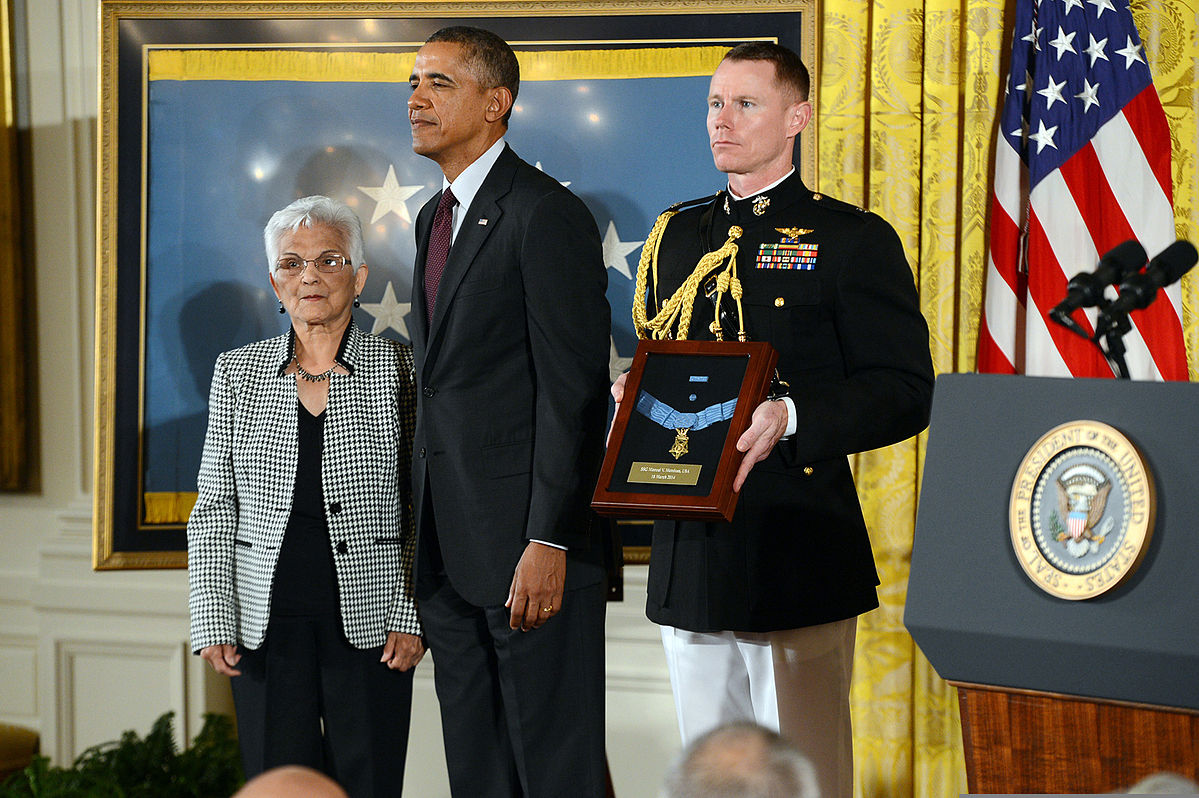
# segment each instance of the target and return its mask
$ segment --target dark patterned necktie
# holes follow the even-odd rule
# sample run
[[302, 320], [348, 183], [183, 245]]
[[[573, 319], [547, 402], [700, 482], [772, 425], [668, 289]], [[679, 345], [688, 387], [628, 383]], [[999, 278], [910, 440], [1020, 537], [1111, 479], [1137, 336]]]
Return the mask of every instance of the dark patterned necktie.
[[424, 280], [427, 314], [427, 322], [431, 323], [437, 293], [446, 262], [451, 243], [452, 231], [453, 209], [457, 201], [450, 188], [445, 188], [436, 210], [433, 219], [425, 266]]

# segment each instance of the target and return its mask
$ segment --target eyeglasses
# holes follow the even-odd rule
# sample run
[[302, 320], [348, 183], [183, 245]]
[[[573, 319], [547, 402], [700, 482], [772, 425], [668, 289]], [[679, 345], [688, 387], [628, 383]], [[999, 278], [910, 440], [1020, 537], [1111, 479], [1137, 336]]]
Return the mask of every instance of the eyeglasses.
[[310, 264], [314, 265], [319, 272], [326, 273], [335, 273], [340, 271], [351, 262], [349, 258], [335, 251], [328, 251], [321, 254], [316, 259], [304, 259], [296, 255], [288, 254], [278, 259], [275, 265], [275, 272], [291, 275], [298, 275]]

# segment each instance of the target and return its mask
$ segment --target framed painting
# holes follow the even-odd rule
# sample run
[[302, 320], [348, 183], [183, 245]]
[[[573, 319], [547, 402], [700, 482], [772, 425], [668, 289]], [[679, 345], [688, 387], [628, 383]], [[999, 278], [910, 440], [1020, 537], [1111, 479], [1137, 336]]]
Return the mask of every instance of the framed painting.
[[[711, 163], [704, 122], [708, 78], [729, 46], [746, 40], [778, 40], [812, 61], [816, 50], [816, 1], [670, 0], [663, 2], [362, 2], [145, 2], [101, 0], [94, 566], [101, 569], [186, 566], [185, 526], [195, 495], [213, 363], [219, 352], [281, 333], [288, 319], [274, 312], [261, 231], [270, 214], [302, 195], [321, 193], [342, 199], [362, 216], [370, 274], [355, 320], [367, 330], [406, 341], [415, 245], [412, 223], [420, 206], [441, 188], [437, 165], [412, 153], [406, 114], [407, 82], [416, 52], [429, 35], [445, 25], [468, 24], [491, 29], [511, 43], [521, 64], [521, 84], [507, 139], [517, 153], [570, 187], [591, 209], [603, 240], [613, 318], [610, 365], [613, 377], [628, 367], [637, 342], [628, 315], [640, 246], [658, 213], [674, 202], [712, 194], [726, 183]], [[641, 559], [649, 539], [643, 524], [624, 529], [630, 559]], [[796, 154], [806, 180], [815, 183], [815, 141], [806, 138]]]

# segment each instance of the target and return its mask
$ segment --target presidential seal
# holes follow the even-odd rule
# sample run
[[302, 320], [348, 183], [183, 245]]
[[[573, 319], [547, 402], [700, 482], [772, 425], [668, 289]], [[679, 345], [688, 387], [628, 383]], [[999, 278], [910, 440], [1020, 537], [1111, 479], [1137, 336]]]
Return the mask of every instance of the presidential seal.
[[1029, 578], [1041, 589], [1057, 597], [1074, 600], [1093, 598], [1117, 586], [1136, 570], [1148, 547], [1155, 520], [1155, 496], [1152, 475], [1139, 451], [1121, 432], [1101, 422], [1081, 420], [1059, 425], [1040, 438], [1024, 457], [1012, 486], [1009, 509], [1011, 539], [1017, 558]]

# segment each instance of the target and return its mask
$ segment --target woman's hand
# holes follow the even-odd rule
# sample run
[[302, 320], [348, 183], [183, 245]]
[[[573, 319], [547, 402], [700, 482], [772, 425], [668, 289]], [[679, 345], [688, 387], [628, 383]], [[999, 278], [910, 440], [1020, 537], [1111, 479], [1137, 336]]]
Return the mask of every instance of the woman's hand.
[[406, 671], [416, 666], [423, 657], [425, 650], [421, 637], [414, 635], [391, 631], [388, 635], [380, 661], [386, 664], [391, 669], [395, 670]]
[[209, 663], [216, 672], [230, 677], [242, 675], [240, 671], [235, 669], [242, 656], [237, 653], [235, 644], [219, 644], [203, 648], [200, 652], [200, 656]]

